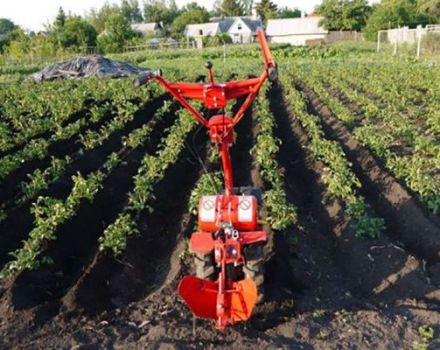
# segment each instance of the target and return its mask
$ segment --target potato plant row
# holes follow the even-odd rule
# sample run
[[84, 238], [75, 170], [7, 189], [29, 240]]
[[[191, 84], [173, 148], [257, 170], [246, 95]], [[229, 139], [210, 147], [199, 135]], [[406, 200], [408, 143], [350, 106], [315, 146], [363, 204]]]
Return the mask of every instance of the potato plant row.
[[47, 258], [40, 259], [39, 257], [44, 249], [46, 241], [57, 239], [58, 230], [60, 226], [75, 216], [80, 205], [83, 200], [87, 200], [93, 202], [96, 193], [103, 188], [103, 183], [111, 173], [120, 163], [124, 159], [135, 149], [141, 146], [146, 141], [159, 120], [169, 109], [170, 104], [165, 104], [155, 115], [149, 122], [142, 127], [131, 132], [127, 137], [122, 140], [122, 147], [118, 152], [112, 153], [108, 156], [104, 164], [97, 170], [91, 173], [85, 178], [79, 173], [72, 177], [73, 183], [73, 187], [68, 197], [64, 200], [48, 197], [39, 196], [32, 206], [31, 210], [35, 217], [35, 226], [29, 234], [29, 238], [24, 242], [23, 247], [11, 253], [14, 259], [7, 263], [0, 273], [0, 278], [9, 277], [26, 269], [37, 269], [41, 262], [51, 261]]
[[371, 216], [367, 205], [363, 197], [358, 194], [358, 191], [361, 187], [361, 183], [351, 168], [351, 164], [347, 159], [345, 154], [338, 142], [327, 139], [320, 123], [320, 119], [316, 116], [308, 113], [305, 98], [300, 92], [296, 90], [291, 76], [283, 75], [281, 80], [286, 101], [292, 110], [295, 118], [297, 118], [302, 127], [306, 132], [309, 138], [309, 142], [307, 147], [314, 157], [325, 164], [321, 178], [330, 193], [338, 198], [346, 204], [345, 212], [354, 219], [353, 230], [358, 237], [371, 238], [376, 238], [385, 227], [384, 220], [381, 218]]
[[[435, 170], [439, 168], [438, 159], [435, 157], [429, 157], [416, 152], [401, 155], [393, 151], [393, 146], [398, 145], [400, 141], [380, 125], [366, 125], [353, 128], [353, 136], [363, 145], [384, 161], [386, 167], [398, 178], [404, 181], [408, 188], [417, 194], [422, 202], [435, 214], [440, 214], [440, 180], [435, 174]], [[325, 88], [320, 80], [312, 76], [297, 72], [301, 79], [310, 87], [314, 90], [324, 104], [327, 105], [335, 117], [346, 123], [348, 127], [353, 127], [354, 116], [352, 111], [341, 102], [338, 98], [334, 96]]]
[[114, 105], [138, 98], [144, 99], [150, 95], [151, 91], [145, 90], [139, 91], [134, 89], [129, 80], [108, 80], [88, 79], [84, 81], [58, 81], [41, 84], [35, 84], [27, 83], [23, 85], [14, 84], [0, 90], [0, 132], [1, 136], [0, 151], [4, 152], [21, 145], [40, 134], [48, 132], [52, 135], [62, 133], [69, 121], [78, 113], [87, 114], [91, 104], [99, 106], [106, 101], [112, 101]]
[[[105, 105], [97, 109], [92, 109], [93, 113], [91, 118], [85, 117], [79, 119], [73, 123], [61, 128], [48, 138], [39, 138], [31, 140], [24, 148], [13, 153], [0, 158], [0, 181], [13, 172], [33, 160], [40, 160], [46, 158], [49, 154], [49, 146], [63, 140], [67, 140], [78, 135], [84, 146], [89, 149], [101, 144], [104, 140], [108, 138], [112, 132], [123, 128], [123, 126], [134, 118], [135, 104], [129, 101], [124, 93], [124, 98], [120, 98], [118, 103], [116, 100], [113, 105], [117, 106], [117, 116], [103, 127], [96, 133], [89, 130], [83, 135], [81, 133], [84, 128], [91, 125], [94, 121], [98, 122], [105, 114], [108, 108]], [[159, 92], [156, 87], [152, 85], [148, 94], [145, 98], [151, 99], [150, 95], [158, 94]]]
[[114, 222], [107, 227], [99, 240], [99, 249], [102, 251], [109, 249], [115, 256], [122, 254], [126, 247], [128, 238], [137, 232], [136, 218], [141, 212], [146, 211], [152, 213], [154, 210], [153, 204], [154, 200], [154, 187], [164, 177], [169, 166], [176, 162], [179, 155], [185, 146], [185, 141], [188, 135], [196, 125], [195, 119], [185, 110], [179, 110], [177, 114], [178, 118], [173, 126], [169, 129], [168, 134], [162, 141], [155, 155], [148, 154], [144, 157], [136, 175], [134, 177], [134, 188], [128, 195], [128, 202], [125, 208], [117, 217]]
[[[337, 76], [355, 86], [361, 87], [363, 91], [383, 104], [388, 105], [396, 111], [404, 114], [410, 119], [425, 127], [427, 135], [440, 136], [440, 115], [438, 107], [438, 101], [440, 98], [440, 88], [438, 85], [438, 74], [432, 68], [412, 66], [402, 66], [400, 70], [392, 66], [369, 67], [364, 65], [352, 66], [347, 69], [338, 69], [334, 71]], [[360, 75], [364, 79], [357, 79]]]
[[270, 110], [269, 101], [267, 97], [268, 85], [266, 84], [261, 89], [253, 107], [253, 111], [258, 124], [258, 133], [256, 137], [256, 144], [251, 150], [254, 160], [259, 167], [264, 181], [268, 187], [263, 195], [264, 204], [267, 210], [267, 219], [273, 229], [278, 230], [285, 229], [291, 225], [298, 222], [297, 209], [295, 206], [288, 202], [284, 187], [284, 176], [277, 160], [281, 140], [274, 135], [276, 124], [275, 118]]

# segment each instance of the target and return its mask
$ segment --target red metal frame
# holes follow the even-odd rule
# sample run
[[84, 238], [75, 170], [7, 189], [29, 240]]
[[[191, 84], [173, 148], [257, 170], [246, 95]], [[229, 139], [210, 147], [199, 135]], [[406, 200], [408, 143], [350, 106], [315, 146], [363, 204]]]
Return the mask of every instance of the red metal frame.
[[[225, 188], [225, 201], [230, 202], [233, 194], [233, 175], [229, 150], [233, 140], [233, 128], [242, 118], [263, 84], [269, 78], [273, 78], [276, 73], [276, 64], [270, 52], [263, 29], [257, 32], [261, 47], [265, 68], [261, 75], [257, 78], [221, 83], [215, 83], [211, 63], [208, 64], [210, 83], [170, 83], [163, 78], [159, 71], [139, 78], [138, 86], [145, 84], [148, 80], [155, 79], [176, 99], [189, 110], [199, 123], [209, 129], [210, 136], [217, 144], [221, 159], [224, 176]], [[266, 232], [262, 231], [239, 232], [234, 238], [230, 234], [218, 235], [211, 232], [194, 233], [191, 240], [191, 249], [196, 252], [207, 253], [215, 252], [215, 261], [220, 267], [219, 276], [217, 282], [201, 280], [193, 276], [187, 276], [183, 278], [179, 286], [179, 293], [186, 302], [196, 316], [215, 319], [218, 328], [222, 329], [229, 325], [249, 318], [257, 299], [257, 290], [254, 282], [248, 279], [234, 282], [226, 276], [226, 264], [243, 264], [242, 247], [246, 245], [266, 242], [267, 238]], [[222, 114], [214, 116], [207, 120], [189, 103], [187, 99], [202, 101], [207, 109], [223, 109], [231, 99], [235, 99], [246, 96], [244, 102], [232, 118]]]
[[[209, 66], [210, 82], [205, 84], [201, 83], [171, 83], [167, 81], [159, 74], [152, 74], [149, 79], [155, 79], [176, 99], [186, 108], [188, 109], [200, 124], [210, 129], [214, 126], [216, 127], [216, 136], [215, 140], [218, 145], [221, 157], [225, 181], [225, 190], [227, 195], [232, 194], [233, 182], [233, 177], [229, 152], [229, 146], [232, 142], [232, 138], [227, 137], [231, 134], [234, 127], [242, 118], [263, 84], [269, 76], [269, 69], [276, 69], [276, 64], [271, 54], [266, 40], [264, 31], [261, 28], [257, 33], [261, 47], [265, 66], [265, 68], [259, 78], [255, 78], [243, 80], [220, 83], [214, 82], [214, 76], [211, 68]], [[235, 99], [247, 95], [242, 105], [232, 118], [223, 116], [223, 125], [215, 124], [211, 123], [205, 118], [189, 103], [187, 99], [193, 99], [203, 102], [206, 108], [211, 109], [220, 109], [226, 107], [228, 100]]]

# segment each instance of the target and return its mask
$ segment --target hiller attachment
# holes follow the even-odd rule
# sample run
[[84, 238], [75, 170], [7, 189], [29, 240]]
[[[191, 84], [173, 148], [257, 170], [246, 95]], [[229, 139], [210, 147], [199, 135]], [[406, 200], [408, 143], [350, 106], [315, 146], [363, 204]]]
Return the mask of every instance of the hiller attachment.
[[[277, 68], [269, 50], [263, 30], [258, 30], [258, 36], [264, 59], [265, 69], [259, 78], [221, 83], [215, 83], [211, 62], [206, 63], [206, 67], [209, 71], [210, 82], [205, 84], [201, 83], [169, 83], [162, 76], [160, 71], [152, 72], [139, 76], [135, 81], [135, 86], [142, 86], [153, 78], [166, 88], [184, 107], [188, 109], [201, 124], [209, 129], [209, 135], [217, 145], [220, 154], [224, 176], [225, 186], [224, 194], [203, 196], [199, 202], [198, 219], [199, 231], [192, 234], [190, 242], [190, 250], [195, 254], [198, 264], [197, 276], [185, 276], [179, 284], [179, 293], [194, 314], [198, 317], [215, 320], [218, 328], [222, 329], [237, 322], [249, 319], [259, 296], [263, 280], [263, 259], [261, 246], [265, 244], [267, 236], [258, 223], [258, 202], [256, 196], [251, 192], [242, 191], [238, 194], [234, 189], [229, 149], [233, 142], [233, 128], [239, 122], [266, 79], [275, 80], [277, 76]], [[186, 99], [201, 100], [207, 109], [222, 110], [227, 106], [228, 100], [235, 99], [243, 96], [248, 96], [233, 118], [223, 114], [216, 115], [207, 120]]]

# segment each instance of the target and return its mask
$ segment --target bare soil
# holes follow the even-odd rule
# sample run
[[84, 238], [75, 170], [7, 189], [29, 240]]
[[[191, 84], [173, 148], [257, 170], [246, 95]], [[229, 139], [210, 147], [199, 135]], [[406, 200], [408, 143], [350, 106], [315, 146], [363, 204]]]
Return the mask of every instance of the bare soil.
[[[179, 279], [191, 271], [190, 257], [185, 254], [185, 242], [194, 228], [194, 217], [188, 213], [187, 200], [190, 192], [203, 170], [194, 153], [206, 164], [208, 139], [205, 132], [195, 132], [187, 138], [187, 148], [155, 189], [156, 199], [153, 213], [142, 213], [138, 218], [140, 234], [130, 240], [125, 253], [117, 259], [97, 251], [96, 239], [126, 203], [126, 194], [132, 186], [132, 176], [144, 152], [154, 150], [158, 140], [153, 137], [147, 148], [130, 156], [126, 164], [115, 171], [94, 203], [82, 206], [76, 218], [62, 229], [63, 237], [47, 246], [47, 254], [55, 258], [56, 263], [33, 272], [26, 272], [0, 285], [0, 349], [296, 349], [411, 349], [414, 345], [427, 343], [432, 350], [440, 347], [440, 268], [439, 255], [440, 229], [404, 188], [365, 150], [356, 143], [351, 136], [305, 86], [298, 86], [308, 95], [310, 112], [320, 116], [328, 138], [339, 141], [363, 185], [362, 193], [374, 212], [386, 220], [387, 229], [378, 240], [362, 240], [354, 236], [342, 204], [328, 193], [320, 178], [323, 167], [307, 150], [308, 138], [295, 116], [286, 106], [281, 88], [274, 84], [268, 95], [271, 110], [277, 118], [276, 134], [282, 142], [278, 160], [284, 174], [287, 199], [298, 207], [299, 225], [280, 232], [270, 232], [270, 243], [266, 248], [266, 299], [255, 311], [250, 321], [218, 332], [209, 321], [194, 319], [176, 293]], [[236, 185], [266, 186], [250, 154], [258, 127], [258, 117], [250, 110], [239, 125], [233, 153]], [[434, 338], [426, 341], [418, 330], [423, 324], [434, 328]], [[11, 246], [20, 244], [24, 230]]]

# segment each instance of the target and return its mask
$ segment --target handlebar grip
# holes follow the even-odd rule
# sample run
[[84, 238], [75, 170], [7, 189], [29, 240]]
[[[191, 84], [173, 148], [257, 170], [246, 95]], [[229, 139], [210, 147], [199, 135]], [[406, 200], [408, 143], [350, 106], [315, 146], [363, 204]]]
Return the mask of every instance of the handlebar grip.
[[137, 77], [133, 82], [134, 87], [140, 87], [148, 83], [148, 82], [151, 78], [151, 74], [149, 73], [145, 73], [147, 74], [142, 74]]
[[134, 87], [140, 87], [146, 84], [152, 79], [163, 75], [161, 70], [157, 70], [155, 71], [148, 71], [139, 75], [133, 82]]
[[278, 78], [278, 70], [276, 66], [270, 66], [268, 69], [268, 79], [273, 82], [277, 80]]

